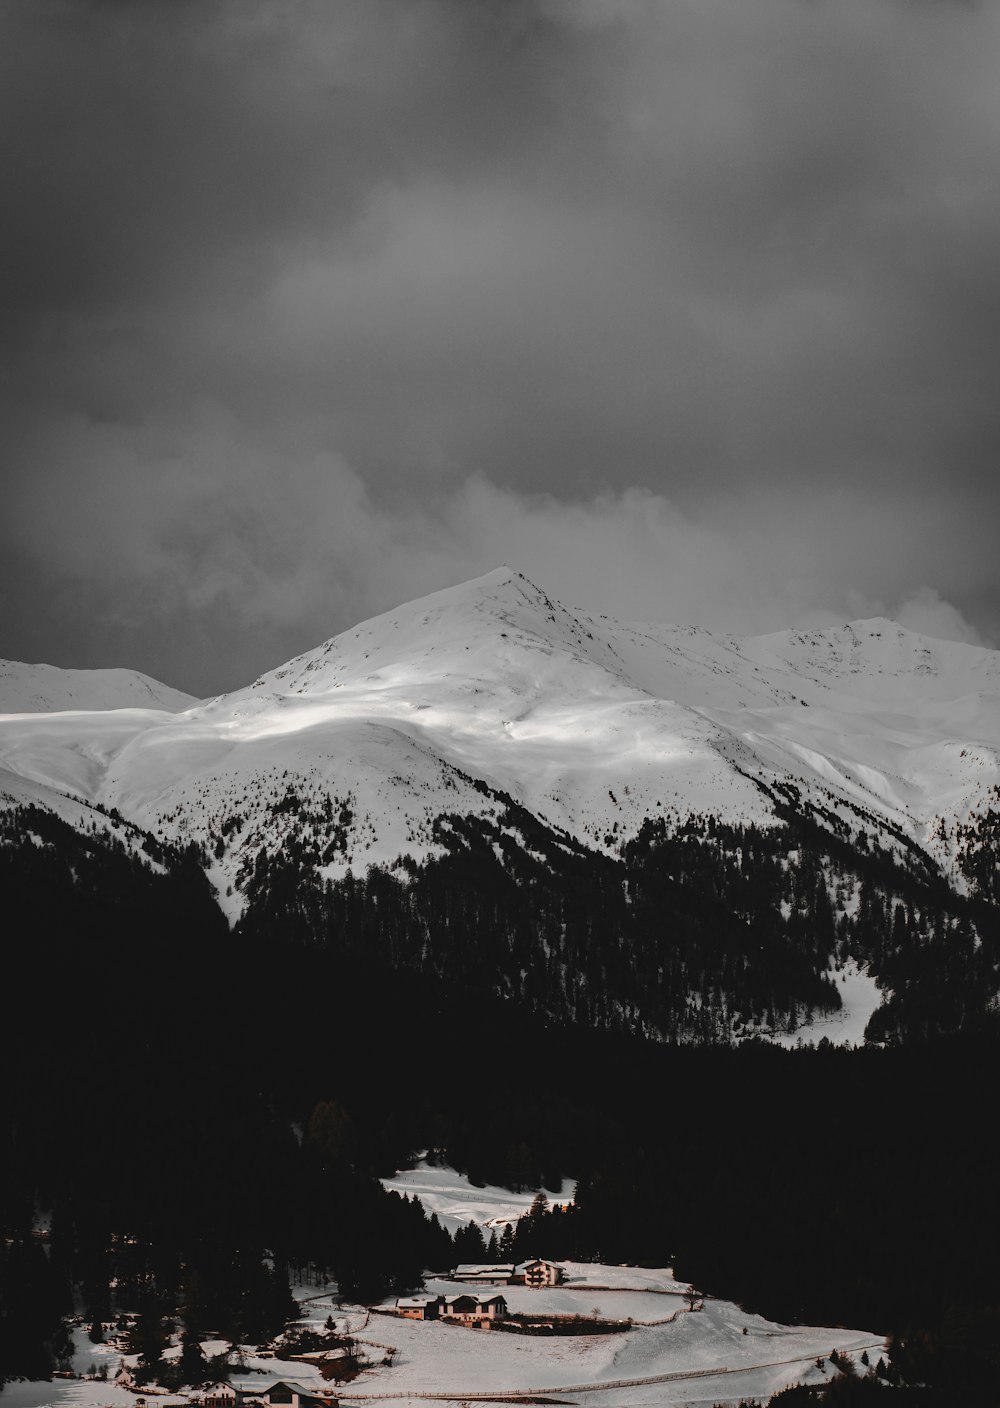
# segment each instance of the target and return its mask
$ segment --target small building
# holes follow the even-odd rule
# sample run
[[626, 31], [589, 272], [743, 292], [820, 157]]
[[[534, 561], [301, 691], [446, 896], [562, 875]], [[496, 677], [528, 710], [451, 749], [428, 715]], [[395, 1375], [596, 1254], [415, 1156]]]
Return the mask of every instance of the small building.
[[558, 1285], [563, 1281], [563, 1269], [556, 1264], [537, 1258], [533, 1258], [517, 1265], [511, 1281], [534, 1288]]
[[322, 1390], [310, 1389], [291, 1381], [276, 1381], [267, 1387], [244, 1392], [240, 1397], [247, 1408], [254, 1404], [266, 1405], [270, 1408], [338, 1408], [338, 1399]]
[[396, 1304], [397, 1313], [404, 1318], [425, 1320], [438, 1318], [442, 1296], [423, 1296], [405, 1297], [397, 1299]]
[[[341, 1380], [349, 1376], [349, 1371], [352, 1365], [357, 1365], [357, 1357], [351, 1355], [345, 1346], [310, 1353], [291, 1355], [290, 1359], [316, 1368], [324, 1380]], [[316, 1390], [323, 1395], [326, 1390]]]
[[190, 1401], [202, 1408], [239, 1408], [243, 1396], [229, 1383], [220, 1381], [201, 1387]]
[[490, 1264], [460, 1264], [451, 1271], [449, 1279], [472, 1284], [493, 1285], [505, 1285], [510, 1283], [515, 1271], [513, 1264], [494, 1265]]
[[441, 1297], [440, 1312], [441, 1319], [487, 1327], [494, 1321], [505, 1318], [508, 1312], [506, 1300], [502, 1295], [476, 1295], [469, 1292], [457, 1295]]

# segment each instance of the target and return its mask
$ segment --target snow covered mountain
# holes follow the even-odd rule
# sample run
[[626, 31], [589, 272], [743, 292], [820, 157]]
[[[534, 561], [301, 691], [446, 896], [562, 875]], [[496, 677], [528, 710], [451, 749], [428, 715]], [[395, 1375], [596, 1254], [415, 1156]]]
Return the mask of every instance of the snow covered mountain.
[[19, 713], [46, 713], [68, 711], [101, 711], [126, 708], [142, 708], [178, 712], [198, 702], [193, 698], [138, 672], [122, 669], [84, 670], [61, 669], [45, 664], [30, 664], [0, 659], [0, 714]]
[[285, 797], [337, 799], [337, 846], [327, 866], [331, 875], [428, 851], [431, 819], [445, 810], [492, 815], [497, 806], [481, 784], [512, 797], [543, 822], [600, 849], [616, 850], [650, 817], [678, 817], [700, 811], [737, 822], [770, 821], [773, 783], [785, 783], [875, 832], [886, 827], [925, 847], [950, 871], [957, 827], [996, 801], [1000, 772], [1000, 653], [917, 636], [886, 620], [743, 639], [693, 628], [627, 624], [573, 613], [507, 567], [376, 617], [261, 677], [250, 687], [201, 703], [129, 672], [65, 672], [42, 666], [4, 666], [0, 676], [0, 759], [11, 795], [47, 802], [52, 794], [118, 811], [140, 827], [172, 838], [218, 844], [218, 883], [234, 880], [247, 852], [275, 847], [298, 818]]
[[[139, 677], [96, 672], [88, 694], [70, 673], [14, 668], [8, 698], [19, 707], [0, 715], [0, 803], [41, 807], [81, 833], [169, 870], [199, 861], [229, 922], [265, 944], [276, 935], [339, 945], [344, 952], [508, 997], [568, 1020], [713, 1039], [760, 1029], [794, 1030], [799, 1021], [842, 1011], [842, 982], [865, 983], [869, 1011], [883, 995], [882, 1031], [917, 1029], [927, 1000], [948, 1029], [993, 1010], [1000, 986], [1000, 869], [1000, 653], [917, 636], [884, 619], [744, 639], [687, 627], [623, 623], [572, 612], [506, 567], [369, 620], [227, 695], [196, 703]], [[28, 699], [91, 706], [25, 711]], [[33, 827], [15, 823], [0, 828], [11, 839]], [[932, 949], [937, 967], [914, 961]]]
[[675, 820], [699, 812], [742, 824], [773, 820], [775, 785], [785, 786], [870, 833], [901, 836], [927, 850], [951, 876], [959, 830], [997, 803], [1000, 774], [1000, 653], [922, 637], [880, 618], [812, 632], [738, 638], [689, 627], [629, 624], [572, 613], [515, 571], [505, 568], [378, 616], [261, 676], [248, 688], [201, 703], [127, 672], [50, 672], [44, 667], [4, 667], [0, 740], [0, 792], [64, 809], [63, 799], [108, 810], [167, 839], [211, 846], [214, 881], [233, 914], [240, 908], [237, 880], [250, 855], [275, 850], [293, 827], [328, 836], [326, 872], [330, 877], [432, 850], [431, 823], [443, 812], [495, 816], [497, 792], [509, 795], [547, 826], [612, 854], [652, 816]]

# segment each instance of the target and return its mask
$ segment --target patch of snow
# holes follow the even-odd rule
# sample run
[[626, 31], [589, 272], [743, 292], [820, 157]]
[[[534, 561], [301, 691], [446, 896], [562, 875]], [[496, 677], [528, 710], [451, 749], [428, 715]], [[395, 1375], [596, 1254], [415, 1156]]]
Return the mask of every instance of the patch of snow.
[[853, 960], [848, 960], [840, 971], [832, 971], [827, 975], [836, 983], [843, 1005], [840, 1011], [828, 1015], [818, 1014], [809, 1022], [802, 1025], [793, 1033], [778, 1033], [769, 1039], [784, 1047], [794, 1047], [800, 1044], [816, 1043], [825, 1038], [836, 1046], [863, 1045], [865, 1029], [870, 1018], [883, 1001], [883, 995], [874, 978]]
[[[669, 1269], [565, 1263], [570, 1280], [563, 1286], [538, 1291], [505, 1287], [499, 1293], [521, 1296], [527, 1313], [591, 1315], [594, 1309], [620, 1311], [607, 1318], [627, 1319], [631, 1309], [660, 1310], [648, 1318], [668, 1323], [638, 1325], [623, 1333], [565, 1338], [531, 1337], [402, 1319], [393, 1314], [394, 1297], [373, 1311], [361, 1306], [341, 1306], [334, 1294], [313, 1293], [302, 1302], [303, 1326], [319, 1330], [331, 1315], [339, 1331], [353, 1334], [374, 1359], [383, 1355], [386, 1344], [394, 1347], [393, 1365], [370, 1368], [338, 1394], [347, 1405], [387, 1393], [404, 1408], [421, 1403], [413, 1394], [440, 1393], [453, 1396], [537, 1390], [552, 1394], [573, 1384], [589, 1408], [639, 1408], [639, 1404], [673, 1408], [729, 1403], [752, 1397], [764, 1401], [788, 1385], [799, 1382], [818, 1384], [833, 1376], [827, 1358], [834, 1348], [857, 1359], [865, 1348], [873, 1361], [885, 1350], [880, 1335], [851, 1329], [779, 1325], [724, 1301], [709, 1300], [692, 1313]], [[248, 1368], [318, 1386], [321, 1380], [312, 1366], [248, 1357]], [[246, 1388], [266, 1381], [259, 1374], [235, 1375], [233, 1381]]]
[[436, 1213], [442, 1226], [451, 1233], [473, 1221], [488, 1232], [494, 1228], [501, 1229], [506, 1223], [516, 1221], [528, 1211], [537, 1193], [544, 1192], [550, 1204], [572, 1202], [576, 1188], [575, 1182], [567, 1179], [560, 1190], [536, 1190], [519, 1193], [496, 1186], [477, 1187], [470, 1182], [467, 1176], [446, 1166], [435, 1166], [421, 1160], [413, 1169], [399, 1171], [390, 1178], [382, 1179], [383, 1186], [399, 1193], [418, 1197], [427, 1214]]

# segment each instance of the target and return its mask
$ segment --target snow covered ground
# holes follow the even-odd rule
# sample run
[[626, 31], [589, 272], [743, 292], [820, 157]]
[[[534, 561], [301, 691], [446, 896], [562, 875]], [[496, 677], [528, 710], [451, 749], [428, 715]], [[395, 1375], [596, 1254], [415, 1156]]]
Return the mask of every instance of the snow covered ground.
[[793, 1033], [780, 1033], [769, 1038], [784, 1047], [794, 1047], [802, 1043], [817, 1043], [825, 1038], [835, 1045], [863, 1045], [865, 1026], [882, 1001], [882, 994], [875, 980], [853, 960], [848, 960], [840, 971], [830, 974], [840, 993], [843, 1005], [840, 1011], [827, 1015], [818, 1015], [810, 1022], [802, 1025]]
[[[816, 1357], [826, 1358], [833, 1348], [859, 1356], [864, 1348], [876, 1359], [882, 1348], [880, 1336], [860, 1331], [779, 1326], [745, 1313], [727, 1302], [708, 1301], [702, 1310], [688, 1311], [683, 1299], [663, 1297], [665, 1304], [677, 1304], [676, 1318], [668, 1324], [635, 1327], [626, 1333], [560, 1338], [534, 1337], [466, 1329], [438, 1322], [422, 1322], [375, 1316], [369, 1326], [378, 1325], [378, 1338], [397, 1346], [392, 1366], [368, 1371], [342, 1392], [344, 1402], [362, 1402], [367, 1395], [393, 1393], [405, 1404], [429, 1393], [454, 1395], [457, 1399], [491, 1393], [565, 1392], [596, 1406], [645, 1403], [666, 1405], [707, 1404], [750, 1396], [765, 1398], [792, 1382], [821, 1382], [829, 1373], [816, 1367]], [[584, 1289], [576, 1293], [579, 1314], [589, 1314], [595, 1292]], [[538, 1292], [537, 1313], [545, 1313], [546, 1292]], [[623, 1304], [632, 1300], [625, 1290]]]
[[[637, 1408], [641, 1405], [711, 1405], [753, 1396], [763, 1400], [791, 1382], [819, 1383], [833, 1375], [830, 1366], [815, 1367], [834, 1347], [857, 1358], [866, 1347], [874, 1363], [883, 1348], [880, 1336], [860, 1331], [777, 1326], [724, 1302], [708, 1301], [703, 1309], [689, 1312], [680, 1296], [646, 1297], [678, 1312], [672, 1323], [636, 1327], [618, 1335], [542, 1338], [404, 1320], [393, 1315], [340, 1306], [334, 1296], [309, 1290], [301, 1323], [320, 1329], [331, 1315], [338, 1329], [353, 1334], [374, 1365], [338, 1392], [344, 1405], [390, 1398], [405, 1408], [426, 1394], [447, 1395], [459, 1402], [479, 1394], [566, 1394], [560, 1401], [580, 1400], [593, 1408]], [[13, 1383], [0, 1390], [1, 1408], [134, 1408], [137, 1396], [162, 1408], [186, 1401], [187, 1394], [169, 1395], [146, 1389], [137, 1394], [109, 1380], [61, 1379], [46, 1383]], [[293, 1360], [280, 1360], [246, 1351], [245, 1370], [233, 1374], [232, 1383], [249, 1391], [283, 1378], [317, 1390], [325, 1386], [316, 1367]], [[559, 1311], [554, 1304], [555, 1292], [522, 1292], [534, 1300], [535, 1313], [565, 1313], [561, 1303], [575, 1295], [580, 1314], [590, 1314], [600, 1293], [584, 1287], [574, 1292], [559, 1287]], [[120, 1355], [85, 1342], [74, 1361], [84, 1373], [95, 1359], [104, 1359], [113, 1377]], [[593, 1266], [587, 1272], [604, 1279], [628, 1269]], [[620, 1291], [621, 1307], [634, 1304], [637, 1293]], [[636, 1271], [637, 1283], [648, 1284], [649, 1273]], [[660, 1277], [669, 1286], [669, 1271]]]
[[[564, 1262], [565, 1282], [545, 1289], [500, 1288], [514, 1313], [588, 1316], [642, 1322], [624, 1334], [565, 1338], [530, 1338], [494, 1331], [475, 1331], [435, 1322], [414, 1322], [376, 1314], [365, 1331], [397, 1347], [392, 1366], [367, 1372], [341, 1394], [345, 1403], [362, 1402], [364, 1394], [399, 1393], [401, 1403], [421, 1401], [413, 1393], [479, 1394], [537, 1390], [550, 1395], [565, 1387], [596, 1408], [616, 1408], [620, 1405], [705, 1405], [754, 1396], [763, 1399], [792, 1382], [820, 1383], [832, 1373], [828, 1363], [817, 1369], [816, 1360], [836, 1348], [857, 1358], [865, 1348], [874, 1363], [883, 1349], [880, 1335], [864, 1331], [776, 1325], [726, 1302], [708, 1299], [692, 1312], [684, 1295], [690, 1286], [675, 1279], [670, 1269]], [[501, 1189], [475, 1189], [455, 1170], [420, 1165], [384, 1181], [386, 1186], [419, 1195], [426, 1208], [454, 1225], [472, 1218], [486, 1228], [529, 1206], [533, 1193], [517, 1195]], [[454, 1294], [469, 1287], [444, 1279], [427, 1282], [431, 1294]], [[310, 1304], [310, 1313], [320, 1319], [326, 1301]], [[653, 1379], [614, 1388], [612, 1382]]]
[[15, 713], [73, 711], [101, 711], [128, 708], [143, 708], [174, 712], [190, 708], [197, 700], [138, 672], [124, 669], [76, 670], [0, 659], [0, 713]]
[[[464, 1176], [449, 1168], [436, 1166], [420, 1161], [413, 1169], [400, 1171], [391, 1178], [382, 1180], [385, 1187], [406, 1195], [419, 1198], [427, 1214], [436, 1213], [443, 1227], [452, 1233], [472, 1220], [485, 1229], [500, 1228], [524, 1215], [528, 1210], [536, 1194], [532, 1192], [518, 1193], [494, 1186], [476, 1187]], [[567, 1180], [559, 1190], [543, 1190], [551, 1204], [571, 1202], [575, 1192], [575, 1183]]]

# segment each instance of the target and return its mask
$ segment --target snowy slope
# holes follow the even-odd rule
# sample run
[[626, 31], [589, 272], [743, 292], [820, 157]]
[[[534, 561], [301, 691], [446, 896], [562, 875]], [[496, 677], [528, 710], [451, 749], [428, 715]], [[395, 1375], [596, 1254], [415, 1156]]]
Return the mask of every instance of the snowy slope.
[[[754, 1400], [762, 1403], [791, 1383], [823, 1384], [835, 1376], [827, 1358], [833, 1348], [858, 1362], [863, 1351], [874, 1364], [885, 1351], [885, 1340], [877, 1333], [840, 1327], [785, 1326], [744, 1311], [730, 1302], [711, 1300], [690, 1311], [670, 1270], [567, 1263], [568, 1285], [553, 1291], [520, 1291], [530, 1314], [592, 1314], [595, 1309], [623, 1318], [636, 1307], [652, 1312], [623, 1333], [562, 1338], [533, 1337], [401, 1319], [393, 1313], [393, 1301], [371, 1308], [341, 1304], [334, 1287], [297, 1286], [302, 1314], [297, 1327], [322, 1333], [328, 1321], [353, 1336], [370, 1367], [336, 1392], [343, 1405], [385, 1401], [407, 1408], [436, 1396], [457, 1402], [483, 1400], [582, 1402], [593, 1408], [708, 1407]], [[138, 1395], [114, 1380], [121, 1364], [134, 1367], [136, 1360], [117, 1340], [94, 1346], [82, 1324], [73, 1330], [73, 1366], [78, 1378], [8, 1383], [0, 1393], [2, 1408], [133, 1408]], [[282, 1379], [318, 1391], [329, 1390], [316, 1365], [243, 1346], [241, 1364], [231, 1375], [234, 1386], [253, 1394]], [[184, 1408], [191, 1395], [146, 1388], [140, 1397], [168, 1408]], [[205, 1353], [216, 1354], [227, 1347], [224, 1341], [204, 1341]], [[164, 1357], [176, 1358], [180, 1352], [177, 1333]], [[109, 1378], [86, 1377], [101, 1366]]]
[[[102, 766], [98, 739], [110, 718], [112, 737], [119, 738], [122, 722], [116, 711], [133, 710], [140, 728], [148, 725], [156, 715], [183, 711], [197, 702], [194, 698], [138, 672], [123, 669], [77, 670], [0, 659], [0, 807], [31, 804], [49, 810], [80, 830], [96, 819], [91, 807], [93, 788], [86, 784]], [[27, 715], [27, 729], [23, 736], [18, 727], [18, 715]]]
[[451, 1233], [473, 1221], [485, 1229], [502, 1228], [508, 1223], [516, 1221], [528, 1212], [537, 1191], [544, 1192], [550, 1204], [571, 1202], [575, 1194], [576, 1183], [568, 1179], [559, 1190], [537, 1190], [519, 1193], [492, 1185], [477, 1186], [471, 1183], [467, 1176], [445, 1165], [432, 1165], [420, 1160], [413, 1169], [400, 1170], [390, 1178], [380, 1180], [386, 1188], [406, 1196], [418, 1198], [427, 1214], [435, 1213], [443, 1227]]
[[884, 620], [743, 639], [686, 627], [637, 625], [572, 613], [513, 570], [503, 568], [367, 621], [261, 677], [246, 689], [183, 709], [158, 694], [155, 708], [108, 708], [114, 692], [105, 691], [98, 712], [16, 713], [0, 718], [0, 764], [25, 787], [116, 808], [142, 828], [220, 848], [212, 876], [231, 913], [239, 912], [238, 873], [261, 847], [274, 851], [292, 829], [324, 838], [335, 816], [340, 839], [327, 850], [326, 875], [428, 852], [432, 819], [444, 812], [495, 814], [499, 804], [476, 783], [509, 794], [546, 823], [599, 847], [614, 851], [650, 817], [709, 812], [729, 821], [767, 823], [774, 813], [767, 787], [789, 780], [805, 795], [875, 832], [882, 824], [902, 831], [949, 866], [956, 824], [990, 803], [1000, 782], [1000, 653], [918, 636]]
[[[474, 1395], [530, 1398], [563, 1392], [593, 1408], [636, 1408], [640, 1405], [714, 1405], [755, 1399], [760, 1402], [792, 1383], [824, 1384], [833, 1375], [828, 1366], [818, 1370], [815, 1359], [825, 1359], [833, 1348], [858, 1359], [865, 1350], [873, 1362], [886, 1351], [883, 1337], [864, 1330], [783, 1326], [746, 1312], [729, 1302], [710, 1301], [693, 1314], [673, 1297], [662, 1296], [663, 1317], [677, 1315], [661, 1325], [638, 1325], [623, 1334], [548, 1338], [465, 1330], [438, 1321], [422, 1322], [375, 1315], [358, 1337], [397, 1348], [391, 1367], [371, 1369], [342, 1392], [342, 1402], [355, 1404], [389, 1393], [404, 1408], [433, 1394], [466, 1401]], [[587, 1315], [615, 1302], [581, 1286], [563, 1302], [575, 1303], [575, 1313]], [[544, 1313], [545, 1292], [527, 1292], [535, 1297], [535, 1313]], [[620, 1296], [622, 1310], [635, 1302], [627, 1292]], [[610, 1268], [592, 1266], [587, 1270], [599, 1273]], [[314, 1314], [326, 1307], [318, 1302]]]
[[84, 670], [61, 669], [45, 664], [30, 664], [0, 659], [0, 713], [47, 713], [57, 711], [99, 711], [126, 708], [147, 708], [175, 712], [189, 708], [197, 700], [138, 672], [122, 669]]

